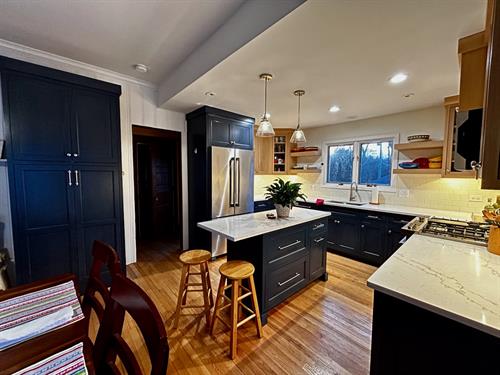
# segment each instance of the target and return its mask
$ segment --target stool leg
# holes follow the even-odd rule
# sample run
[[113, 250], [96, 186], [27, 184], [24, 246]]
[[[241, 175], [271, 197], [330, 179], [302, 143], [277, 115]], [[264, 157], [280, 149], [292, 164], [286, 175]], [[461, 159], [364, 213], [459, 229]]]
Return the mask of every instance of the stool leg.
[[206, 319], [206, 328], [208, 331], [210, 324], [210, 306], [208, 294], [209, 290], [208, 291], [207, 277], [206, 266], [205, 262], [200, 264], [200, 269], [202, 285], [202, 289]]
[[213, 307], [214, 305], [213, 293], [211, 283], [209, 267], [208, 262], [209, 261], [205, 262], [206, 276], [207, 283], [208, 285], [209, 293], [210, 307]]
[[258, 337], [261, 338], [263, 335], [261, 320], [256, 291], [253, 275], [251, 275], [249, 279], [252, 296], [251, 294], [253, 309], [255, 313], [255, 319]]
[[215, 302], [215, 306], [214, 311], [211, 322], [210, 329], [210, 333], [212, 336], [215, 328], [215, 324], [218, 316], [219, 310], [221, 308], [221, 304], [223, 300], [225, 283], [226, 282], [226, 278], [222, 275], [221, 274], [219, 285], [217, 296]]
[[[188, 287], [187, 284], [189, 283], [190, 271], [190, 265], [187, 265], [187, 272], [185, 276], [185, 288], [187, 291]], [[186, 305], [187, 301], [187, 295], [188, 293], [186, 292], [183, 297], [182, 304], [182, 305]]]
[[174, 328], [177, 328], [182, 304], [184, 291], [186, 287], [186, 276], [188, 271], [188, 267], [185, 265], [183, 265], [181, 273], [180, 284], [178, 296], [177, 306], [176, 308], [174, 322]]
[[230, 351], [230, 355], [231, 359], [235, 359], [237, 351], [237, 335], [238, 313], [238, 308], [239, 302], [238, 304], [239, 290], [239, 280], [232, 280], [232, 287], [231, 310], [231, 316]]

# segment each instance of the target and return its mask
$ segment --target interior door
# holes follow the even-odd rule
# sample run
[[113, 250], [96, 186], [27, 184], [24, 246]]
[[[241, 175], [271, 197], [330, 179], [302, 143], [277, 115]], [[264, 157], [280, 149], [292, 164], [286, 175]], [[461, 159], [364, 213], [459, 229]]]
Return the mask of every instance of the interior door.
[[117, 124], [119, 117], [118, 113], [114, 112], [118, 106], [116, 97], [103, 93], [91, 90], [81, 89], [75, 89], [73, 92], [73, 107], [74, 135], [73, 140], [74, 160], [81, 162], [99, 162], [112, 163], [117, 162], [119, 153], [117, 141], [119, 138], [119, 127]]
[[235, 203], [235, 214], [240, 214], [254, 212], [254, 155], [252, 150], [235, 149], [235, 164], [234, 162], [235, 169], [234, 173], [235, 177], [234, 191]]
[[15, 207], [16, 212], [14, 226], [16, 264], [16, 277], [19, 284], [30, 282], [70, 272], [78, 272], [78, 259], [76, 249], [76, 235], [73, 225], [75, 219], [73, 215], [75, 182], [73, 172], [65, 165], [21, 165], [14, 166], [15, 186], [11, 186], [11, 193], [14, 197]]

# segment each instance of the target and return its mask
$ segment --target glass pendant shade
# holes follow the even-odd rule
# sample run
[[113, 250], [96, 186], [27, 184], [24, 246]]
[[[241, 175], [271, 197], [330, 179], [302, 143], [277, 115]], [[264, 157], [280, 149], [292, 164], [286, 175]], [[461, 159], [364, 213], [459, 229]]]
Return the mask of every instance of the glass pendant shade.
[[290, 140], [290, 143], [302, 143], [306, 142], [306, 138], [304, 133], [303, 130], [298, 128], [293, 133]]
[[294, 90], [294, 95], [298, 97], [298, 117], [297, 126], [291, 137], [290, 142], [291, 143], [302, 143], [306, 142], [306, 138], [304, 133], [302, 129], [300, 128], [301, 100], [301, 96], [305, 95], [305, 91], [303, 90], [296, 90], [295, 92]]
[[260, 123], [256, 133], [256, 136], [261, 137], [271, 137], [275, 135], [275, 132], [270, 121], [266, 118], [268, 117], [263, 117]]
[[264, 105], [264, 114], [261, 120], [255, 136], [262, 137], [271, 137], [275, 135], [273, 127], [268, 117], [267, 108], [267, 89], [268, 81], [272, 80], [272, 75], [268, 73], [262, 73], [259, 77], [260, 79], [265, 81]]

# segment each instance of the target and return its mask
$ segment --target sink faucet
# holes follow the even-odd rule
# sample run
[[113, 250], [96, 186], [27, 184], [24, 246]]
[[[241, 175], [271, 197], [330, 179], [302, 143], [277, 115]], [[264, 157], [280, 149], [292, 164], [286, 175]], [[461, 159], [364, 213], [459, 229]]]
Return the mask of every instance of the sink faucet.
[[[355, 201], [356, 199], [356, 195], [352, 193], [354, 193], [355, 192], [359, 197], [358, 189], [358, 185], [354, 180], [352, 183], [351, 181], [350, 190], [349, 201]], [[353, 191], [353, 187], [355, 186], [354, 192]]]

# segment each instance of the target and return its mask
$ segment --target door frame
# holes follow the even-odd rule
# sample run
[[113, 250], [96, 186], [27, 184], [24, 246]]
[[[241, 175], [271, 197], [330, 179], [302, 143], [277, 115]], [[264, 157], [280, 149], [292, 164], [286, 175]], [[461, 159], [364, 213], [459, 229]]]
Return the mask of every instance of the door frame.
[[[183, 229], [182, 190], [182, 175], [181, 132], [172, 130], [154, 128], [145, 126], [132, 125], [132, 135], [133, 139], [137, 136], [146, 137], [174, 141], [176, 150], [175, 154], [176, 156], [176, 185], [178, 186], [177, 193], [177, 203], [178, 217], [180, 222], [179, 233], [179, 241], [180, 249], [184, 249], [183, 239], [184, 227]], [[133, 148], [134, 178], [134, 191], [136, 187], [135, 183], [137, 180], [138, 167], [134, 140], [132, 140]], [[134, 208], [136, 204], [135, 195], [134, 195]]]

